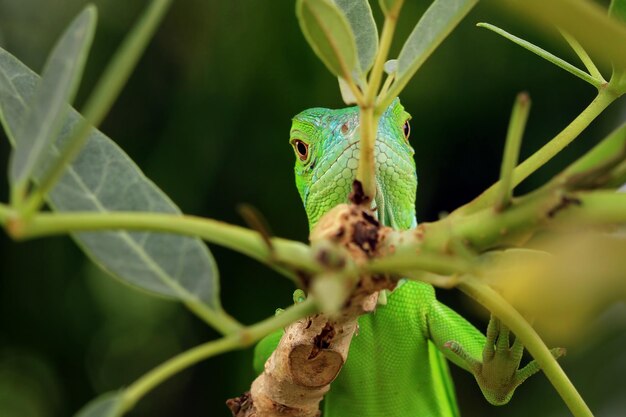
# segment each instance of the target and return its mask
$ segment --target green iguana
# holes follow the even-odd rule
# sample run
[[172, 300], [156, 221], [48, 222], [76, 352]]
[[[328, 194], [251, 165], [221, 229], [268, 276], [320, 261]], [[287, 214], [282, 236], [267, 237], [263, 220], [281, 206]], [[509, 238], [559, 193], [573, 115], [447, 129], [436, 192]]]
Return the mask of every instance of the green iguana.
[[[490, 320], [486, 337], [458, 314], [436, 300], [433, 287], [427, 283], [407, 281], [396, 288], [388, 297], [386, 304], [378, 306], [375, 312], [358, 318], [359, 329], [352, 341], [347, 361], [324, 400], [324, 417], [383, 417], [393, 416], [446, 417], [459, 415], [453, 387], [445, 357], [474, 375], [486, 399], [495, 406], [508, 403], [517, 386], [540, 369], [534, 361], [518, 370], [524, 347], [516, 340], [509, 345], [509, 330], [494, 317]], [[296, 183], [306, 211], [311, 229], [325, 213], [338, 204], [346, 202], [356, 175], [359, 155], [359, 108], [353, 107], [337, 110], [318, 108], [308, 109], [293, 118], [290, 141], [296, 155], [295, 173]], [[396, 229], [405, 230], [416, 226], [415, 203], [417, 180], [413, 149], [409, 143], [410, 117], [397, 98], [380, 118], [375, 150], [377, 191], [374, 203], [379, 222]], [[255, 353], [255, 369], [261, 374], [265, 362], [275, 348], [280, 337], [280, 333], [267, 337], [258, 344]], [[552, 353], [558, 357], [563, 351], [556, 348]]]

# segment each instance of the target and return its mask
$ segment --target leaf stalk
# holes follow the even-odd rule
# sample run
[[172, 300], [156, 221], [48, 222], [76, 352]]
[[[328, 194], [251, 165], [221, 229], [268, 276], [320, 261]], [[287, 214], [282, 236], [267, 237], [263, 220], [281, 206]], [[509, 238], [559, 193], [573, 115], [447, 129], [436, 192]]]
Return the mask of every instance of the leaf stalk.
[[513, 177], [513, 171], [518, 161], [522, 139], [531, 106], [530, 98], [526, 92], [518, 94], [514, 105], [511, 116], [506, 139], [503, 159], [502, 161], [498, 195], [496, 199], [495, 208], [496, 211], [501, 211], [508, 206], [511, 200], [513, 191], [512, 181]]

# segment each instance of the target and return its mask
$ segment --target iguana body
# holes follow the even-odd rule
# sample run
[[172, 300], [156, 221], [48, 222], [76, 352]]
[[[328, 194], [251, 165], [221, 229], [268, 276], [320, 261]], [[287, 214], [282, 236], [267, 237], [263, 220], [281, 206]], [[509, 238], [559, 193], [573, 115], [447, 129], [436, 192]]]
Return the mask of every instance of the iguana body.
[[[388, 296], [387, 304], [378, 306], [375, 312], [359, 318], [359, 332], [353, 339], [346, 363], [324, 400], [324, 417], [372, 417], [403, 416], [446, 417], [459, 415], [452, 385], [444, 355], [475, 375], [486, 397], [491, 403], [500, 404], [507, 402], [516, 386], [538, 369], [534, 363], [521, 370], [517, 370], [522, 348], [517, 342], [511, 350], [506, 342], [506, 352], [498, 351], [499, 359], [493, 361], [494, 349], [499, 333], [508, 338], [508, 331], [492, 319], [488, 332], [489, 340], [463, 318], [436, 300], [432, 286], [419, 282], [405, 282]], [[359, 152], [358, 107], [337, 110], [317, 108], [304, 111], [294, 118], [290, 140], [297, 157], [295, 169], [297, 187], [301, 196], [312, 228], [323, 214], [336, 205], [346, 201], [356, 174]], [[375, 152], [377, 181], [376, 212], [382, 224], [399, 229], [408, 229], [416, 226], [414, 207], [417, 181], [413, 156], [414, 152], [408, 141], [410, 116], [397, 99], [380, 118]], [[255, 367], [260, 374], [263, 364], [278, 343], [279, 335], [274, 335], [259, 343], [256, 350]]]

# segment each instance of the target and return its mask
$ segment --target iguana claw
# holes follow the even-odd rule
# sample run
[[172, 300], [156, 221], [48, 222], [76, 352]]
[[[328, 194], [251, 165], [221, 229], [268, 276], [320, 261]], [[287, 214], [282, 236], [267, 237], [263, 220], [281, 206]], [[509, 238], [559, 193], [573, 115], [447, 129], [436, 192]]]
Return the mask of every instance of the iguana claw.
[[[489, 323], [486, 336], [486, 341], [481, 361], [471, 356], [463, 346], [455, 341], [449, 341], [444, 344], [445, 348], [449, 349], [464, 362], [476, 379], [485, 398], [493, 405], [502, 405], [508, 403], [517, 387], [528, 378], [540, 370], [539, 364], [534, 360], [519, 370], [519, 366], [523, 355], [524, 347], [517, 336], [511, 346], [510, 341], [510, 330], [493, 315]], [[553, 348], [550, 353], [557, 359], [566, 353], [565, 348]]]

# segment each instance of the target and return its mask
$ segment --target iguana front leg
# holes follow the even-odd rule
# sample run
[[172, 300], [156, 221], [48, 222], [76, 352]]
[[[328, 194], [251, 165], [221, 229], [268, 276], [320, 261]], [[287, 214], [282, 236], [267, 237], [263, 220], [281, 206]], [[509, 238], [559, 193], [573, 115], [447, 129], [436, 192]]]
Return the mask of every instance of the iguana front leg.
[[[431, 338], [448, 359], [465, 369], [473, 374], [484, 396], [488, 402], [494, 405], [503, 405], [509, 402], [516, 388], [528, 378], [540, 370], [538, 363], [534, 360], [519, 369], [524, 347], [518, 337], [510, 344], [510, 330], [495, 317], [491, 317], [485, 337], [468, 322], [452, 310], [435, 300], [428, 313], [427, 321]], [[556, 359], [565, 354], [565, 348], [554, 348], [552, 352]]]
[[[485, 346], [482, 353], [482, 361], [477, 360], [468, 353], [461, 344], [453, 340], [447, 342], [443, 345], [466, 363], [467, 367], [476, 379], [485, 398], [493, 405], [502, 405], [508, 403], [517, 387], [528, 378], [540, 370], [539, 364], [534, 360], [519, 370], [524, 348], [520, 340], [516, 337], [512, 345], [510, 345], [509, 337], [510, 331], [500, 320], [492, 316], [489, 323]], [[555, 348], [550, 351], [556, 359], [565, 354], [565, 348]]]

